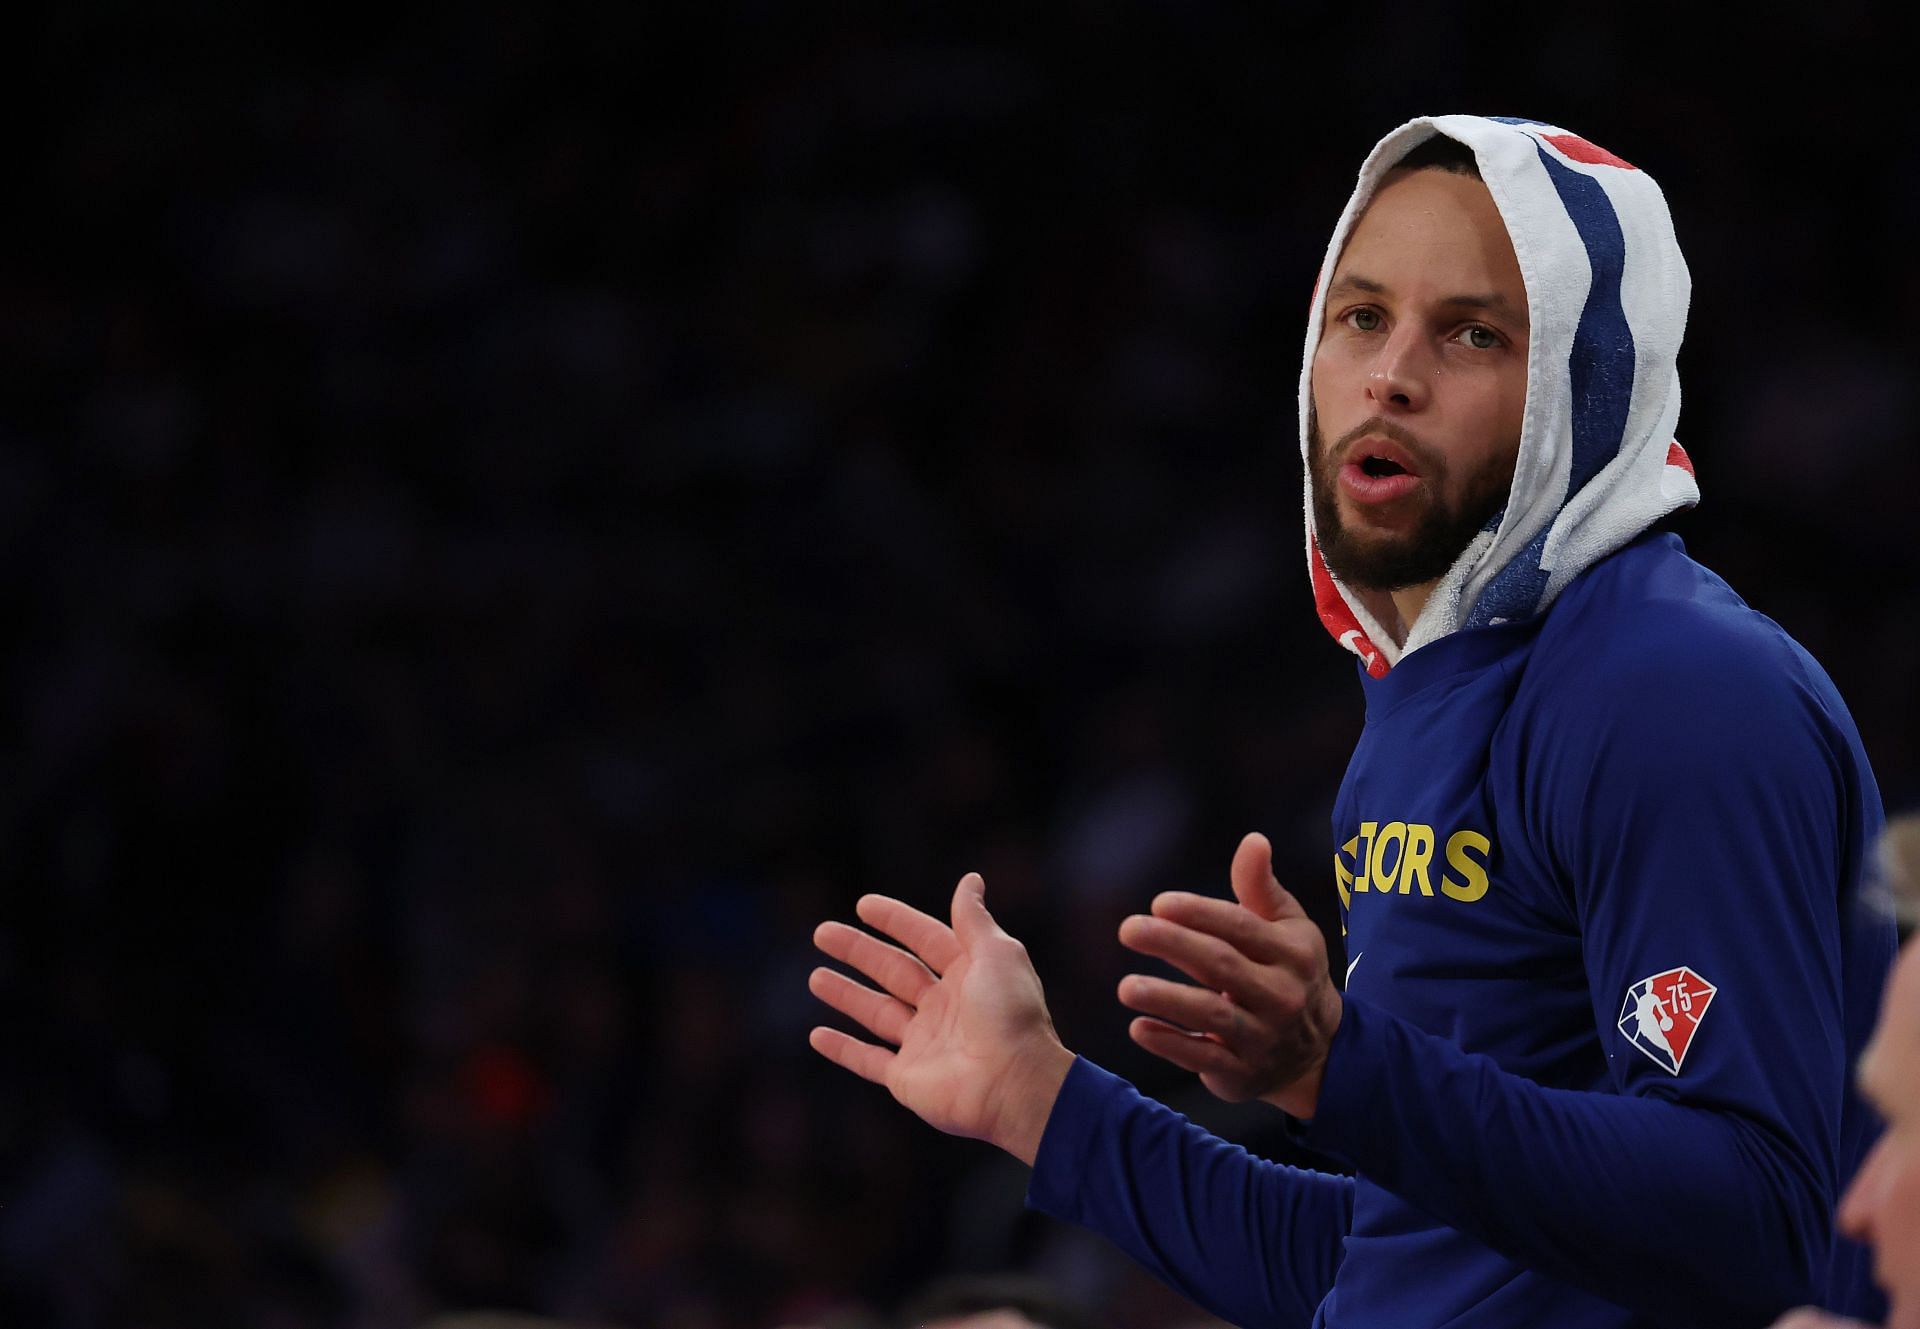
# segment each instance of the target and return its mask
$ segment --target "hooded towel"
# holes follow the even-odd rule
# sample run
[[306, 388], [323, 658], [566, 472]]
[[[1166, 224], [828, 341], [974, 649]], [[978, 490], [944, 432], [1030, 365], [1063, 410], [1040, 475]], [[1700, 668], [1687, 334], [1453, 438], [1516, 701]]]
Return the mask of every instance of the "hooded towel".
[[[1571, 578], [1630, 541], [1663, 515], [1700, 499], [1691, 463], [1674, 437], [1681, 402], [1676, 362], [1690, 296], [1690, 280], [1663, 195], [1654, 180], [1617, 156], [1569, 132], [1539, 121], [1451, 115], [1417, 118], [1388, 134], [1370, 153], [1327, 249], [1312, 302], [1300, 383], [1300, 442], [1306, 473], [1306, 548], [1317, 608], [1327, 629], [1379, 678], [1404, 654], [1457, 630], [1523, 619], [1544, 613]], [[1326, 291], [1347, 238], [1385, 175], [1411, 150], [1438, 133], [1469, 147], [1511, 238], [1526, 288], [1530, 325], [1526, 401], [1514, 477], [1505, 509], [1465, 548], [1441, 580], [1402, 645], [1397, 646], [1359, 593], [1334, 579], [1319, 552], [1314, 525], [1308, 441], [1312, 364], [1324, 323]]]

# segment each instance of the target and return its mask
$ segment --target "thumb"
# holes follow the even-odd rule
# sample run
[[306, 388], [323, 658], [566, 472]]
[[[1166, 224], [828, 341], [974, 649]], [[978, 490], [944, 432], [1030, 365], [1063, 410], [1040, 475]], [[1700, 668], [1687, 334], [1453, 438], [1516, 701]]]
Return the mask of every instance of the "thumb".
[[1234, 894], [1242, 906], [1264, 919], [1271, 921], [1305, 914], [1298, 902], [1281, 886], [1273, 875], [1271, 865], [1271, 845], [1264, 835], [1254, 832], [1244, 837], [1235, 854], [1230, 871], [1230, 880]]
[[955, 934], [963, 950], [970, 951], [981, 941], [1001, 930], [988, 911], [984, 901], [985, 887], [984, 880], [978, 872], [969, 872], [960, 879], [954, 894], [951, 907], [951, 918]]

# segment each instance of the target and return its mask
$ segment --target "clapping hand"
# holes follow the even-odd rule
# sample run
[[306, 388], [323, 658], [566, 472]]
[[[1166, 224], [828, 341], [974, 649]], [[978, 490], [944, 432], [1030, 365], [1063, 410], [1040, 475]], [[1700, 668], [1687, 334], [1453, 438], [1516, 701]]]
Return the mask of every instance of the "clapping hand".
[[862, 1027], [880, 1043], [865, 1042], [833, 1028], [816, 1027], [810, 1033], [810, 1046], [833, 1062], [889, 1090], [898, 1101], [941, 1131], [990, 1141], [1031, 1164], [1049, 1114], [1074, 1057], [1055, 1034], [1039, 980], [1023, 945], [1000, 928], [985, 908], [983, 879], [971, 872], [960, 880], [951, 902], [951, 927], [897, 899], [865, 895], [855, 905], [858, 918], [899, 945], [833, 920], [816, 928], [815, 945], [872, 981], [868, 987], [824, 966], [811, 972], [809, 991]]
[[1191, 984], [1138, 974], [1128, 975], [1119, 985], [1120, 1002], [1139, 1013], [1129, 1030], [1138, 1045], [1198, 1075], [1210, 1092], [1231, 1102], [1259, 1098], [1303, 1118], [1313, 1114], [1331, 1039], [1340, 1021], [1343, 1002], [1330, 977], [1324, 939], [1317, 926], [1271, 873], [1271, 846], [1264, 836], [1250, 833], [1240, 844], [1229, 873], [1237, 903], [1185, 892], [1166, 892], [1153, 899], [1150, 915], [1132, 915], [1120, 925], [1120, 941], [1134, 951], [1168, 962], [1195, 981]]

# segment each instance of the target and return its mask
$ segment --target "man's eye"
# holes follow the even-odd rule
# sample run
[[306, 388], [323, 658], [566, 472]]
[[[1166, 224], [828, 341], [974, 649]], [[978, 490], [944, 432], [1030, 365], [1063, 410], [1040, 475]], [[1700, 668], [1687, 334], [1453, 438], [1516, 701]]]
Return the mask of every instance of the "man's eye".
[[1476, 349], [1487, 350], [1492, 349], [1499, 344], [1499, 337], [1488, 328], [1476, 325], [1465, 328], [1462, 333], [1468, 344]]
[[1353, 311], [1349, 316], [1351, 322], [1356, 329], [1365, 332], [1370, 332], [1378, 330], [1382, 323], [1381, 315], [1375, 310], [1362, 308]]

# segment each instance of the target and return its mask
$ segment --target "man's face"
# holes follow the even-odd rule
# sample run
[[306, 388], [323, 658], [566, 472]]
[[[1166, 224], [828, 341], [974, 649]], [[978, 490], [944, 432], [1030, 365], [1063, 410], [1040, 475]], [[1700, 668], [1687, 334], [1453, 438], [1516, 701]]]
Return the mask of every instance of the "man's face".
[[1317, 536], [1328, 566], [1349, 586], [1393, 591], [1436, 580], [1507, 500], [1525, 406], [1529, 325], [1524, 284], [1510, 239], [1485, 185], [1473, 177], [1427, 168], [1389, 175], [1349, 237], [1328, 289], [1324, 329], [1313, 359], [1309, 455]]
[[1837, 1215], [1842, 1231], [1873, 1246], [1876, 1280], [1890, 1297], [1889, 1329], [1920, 1329], [1920, 945], [1909, 941], [1895, 964], [1875, 1033], [1858, 1066], [1858, 1084], [1888, 1124], [1840, 1202]]

